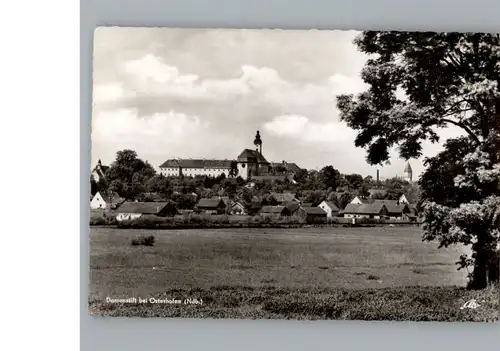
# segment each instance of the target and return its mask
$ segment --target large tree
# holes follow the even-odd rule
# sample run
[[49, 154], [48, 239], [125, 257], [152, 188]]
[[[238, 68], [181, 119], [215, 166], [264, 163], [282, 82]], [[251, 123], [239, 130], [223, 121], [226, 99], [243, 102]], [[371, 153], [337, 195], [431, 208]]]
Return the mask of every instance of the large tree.
[[321, 188], [326, 189], [330, 188], [335, 189], [339, 186], [340, 178], [340, 172], [332, 166], [330, 165], [322, 168], [319, 173], [319, 178], [323, 186], [324, 187]]
[[420, 178], [424, 240], [437, 240], [441, 247], [459, 243], [472, 246], [472, 257], [462, 256], [459, 262], [459, 268], [473, 266], [470, 283], [471, 288], [484, 288], [489, 281], [488, 271], [493, 271], [491, 266], [499, 244], [500, 206], [500, 39], [499, 35], [478, 33], [382, 32], [369, 31], [361, 34], [355, 41], [360, 51], [368, 54], [369, 58], [362, 72], [362, 78], [368, 85], [368, 90], [357, 95], [340, 95], [336, 101], [342, 118], [351, 128], [359, 131], [354, 144], [367, 150], [367, 161], [372, 165], [388, 162], [391, 148], [397, 147], [402, 158], [406, 159], [422, 157], [422, 141], [439, 142], [438, 129], [451, 125], [461, 128], [465, 136], [448, 140], [441, 154], [426, 159], [426, 170]]
[[146, 161], [141, 160], [134, 150], [125, 149], [117, 152], [115, 160], [107, 171], [106, 176], [110, 189], [116, 192], [121, 196], [128, 199], [134, 199], [140, 194], [145, 191], [146, 183], [148, 180], [156, 174], [154, 168]]

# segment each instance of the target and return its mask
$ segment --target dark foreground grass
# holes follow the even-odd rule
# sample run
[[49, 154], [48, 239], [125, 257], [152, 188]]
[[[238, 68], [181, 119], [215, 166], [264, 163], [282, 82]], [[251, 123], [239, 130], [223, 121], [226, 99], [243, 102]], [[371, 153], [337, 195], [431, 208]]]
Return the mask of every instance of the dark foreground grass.
[[[455, 321], [492, 322], [498, 319], [500, 288], [490, 287], [481, 291], [472, 291], [459, 287], [414, 287], [356, 290], [328, 288], [306, 289], [296, 289], [269, 287], [217, 286], [209, 289], [173, 289], [155, 296], [141, 296], [146, 300], [152, 297], [170, 301], [170, 303], [115, 303], [92, 299], [89, 300], [89, 310], [91, 315], [131, 317], [171, 317], [204, 318], [298, 319], [379, 320], [406, 321]], [[466, 302], [474, 299], [479, 305], [475, 308], [461, 308]], [[179, 300], [180, 304], [171, 304], [172, 300]]]

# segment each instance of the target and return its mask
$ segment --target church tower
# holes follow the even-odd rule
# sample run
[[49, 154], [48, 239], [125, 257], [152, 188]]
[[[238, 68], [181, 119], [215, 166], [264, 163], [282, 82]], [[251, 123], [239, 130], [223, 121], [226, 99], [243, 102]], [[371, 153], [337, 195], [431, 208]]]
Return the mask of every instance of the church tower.
[[256, 148], [256, 152], [257, 150], [262, 156], [262, 142], [261, 138], [260, 133], [261, 132], [257, 131], [254, 141], [254, 144]]
[[412, 182], [412, 176], [413, 174], [411, 166], [409, 162], [408, 161], [404, 170], [404, 179], [408, 181], [408, 182]]

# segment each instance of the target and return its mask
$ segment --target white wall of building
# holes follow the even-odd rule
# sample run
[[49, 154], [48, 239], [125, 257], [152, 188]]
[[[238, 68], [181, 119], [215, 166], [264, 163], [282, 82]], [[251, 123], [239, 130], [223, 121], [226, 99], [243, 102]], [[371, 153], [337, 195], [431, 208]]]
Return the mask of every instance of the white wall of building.
[[106, 209], [108, 205], [107, 204], [99, 192], [97, 192], [92, 199], [90, 203], [91, 210], [92, 209]]
[[[222, 175], [220, 174], [225, 174], [226, 177], [229, 176], [230, 169], [226, 168], [183, 168], [183, 176], [207, 176], [216, 177]], [[160, 168], [160, 172], [165, 176], [180, 176], [180, 168]]]
[[137, 218], [141, 217], [142, 214], [138, 213], [119, 213], [116, 218], [119, 221], [129, 220], [133, 220]]

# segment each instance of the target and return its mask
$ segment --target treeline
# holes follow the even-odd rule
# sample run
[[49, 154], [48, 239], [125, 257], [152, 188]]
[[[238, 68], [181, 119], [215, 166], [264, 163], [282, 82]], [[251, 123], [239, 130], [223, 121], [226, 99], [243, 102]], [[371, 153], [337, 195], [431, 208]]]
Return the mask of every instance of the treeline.
[[[256, 211], [262, 206], [272, 204], [271, 193], [292, 192], [301, 202], [317, 205], [324, 200], [331, 201], [342, 210], [356, 195], [368, 196], [371, 188], [381, 187], [385, 189], [384, 193], [374, 194], [374, 198], [397, 199], [404, 193], [418, 196], [418, 188], [398, 178], [387, 179], [378, 183], [370, 176], [364, 177], [358, 174], [342, 174], [331, 165], [325, 167], [318, 171], [302, 169], [294, 174], [295, 184], [287, 179], [283, 181], [254, 181], [250, 184], [237, 175], [228, 178], [223, 174], [217, 177], [204, 176], [188, 177], [167, 177], [155, 172], [154, 168], [146, 161], [141, 160], [133, 150], [123, 150], [118, 152], [115, 160], [105, 172], [105, 179], [100, 179], [98, 183], [91, 176], [91, 190], [94, 195], [97, 191], [106, 192], [111, 191], [128, 200], [153, 201], [149, 194], [155, 194], [174, 201], [179, 209], [192, 210], [200, 198], [209, 198], [215, 196], [226, 196], [243, 204], [251, 214]], [[278, 168], [273, 170], [274, 175], [286, 170]]]

